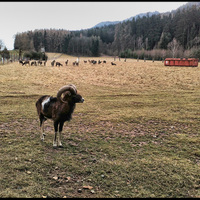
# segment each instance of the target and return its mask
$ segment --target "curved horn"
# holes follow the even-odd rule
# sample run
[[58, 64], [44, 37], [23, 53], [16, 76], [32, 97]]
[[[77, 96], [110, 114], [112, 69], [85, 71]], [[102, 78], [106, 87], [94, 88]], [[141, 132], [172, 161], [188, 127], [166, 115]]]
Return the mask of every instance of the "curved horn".
[[75, 85], [73, 84], [69, 84], [69, 86], [73, 87], [75, 92], [75, 94], [77, 94], [77, 90]]
[[61, 100], [61, 101], [66, 103], [67, 102], [63, 101], [61, 97], [62, 93], [66, 92], [67, 91], [68, 91], [72, 94], [77, 94], [77, 90], [75, 85], [71, 84], [67, 85], [66, 85], [60, 88], [57, 94], [57, 98]]

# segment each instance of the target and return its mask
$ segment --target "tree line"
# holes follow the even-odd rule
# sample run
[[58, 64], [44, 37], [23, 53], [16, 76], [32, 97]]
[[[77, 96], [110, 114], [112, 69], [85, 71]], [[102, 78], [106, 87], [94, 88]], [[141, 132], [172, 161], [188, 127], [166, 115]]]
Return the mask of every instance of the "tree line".
[[187, 8], [179, 9], [174, 12], [165, 13], [151, 16], [138, 17], [137, 19], [133, 18], [131, 21], [127, 21], [112, 25], [76, 31], [71, 31], [60, 29], [43, 29], [18, 33], [15, 35], [14, 48], [24, 51], [34, 51], [38, 52], [44, 47], [46, 52], [54, 52], [63, 53], [80, 56], [94, 56], [107, 55], [125, 57], [152, 59], [160, 60], [166, 57], [196, 57], [200, 58], [200, 50], [199, 46], [200, 42], [200, 6], [194, 5]]
[[4, 61], [10, 59], [10, 54], [3, 42], [4, 41], [0, 40], [0, 64], [3, 63], [4, 65]]

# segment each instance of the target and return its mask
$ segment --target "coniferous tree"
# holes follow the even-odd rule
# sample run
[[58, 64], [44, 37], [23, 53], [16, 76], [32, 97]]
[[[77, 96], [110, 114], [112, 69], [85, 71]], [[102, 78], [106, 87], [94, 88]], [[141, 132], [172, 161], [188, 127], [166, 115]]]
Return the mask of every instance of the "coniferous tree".
[[97, 56], [95, 57], [99, 56], [99, 39], [97, 37], [93, 37], [95, 38], [92, 38], [92, 44], [91, 48], [92, 56]]

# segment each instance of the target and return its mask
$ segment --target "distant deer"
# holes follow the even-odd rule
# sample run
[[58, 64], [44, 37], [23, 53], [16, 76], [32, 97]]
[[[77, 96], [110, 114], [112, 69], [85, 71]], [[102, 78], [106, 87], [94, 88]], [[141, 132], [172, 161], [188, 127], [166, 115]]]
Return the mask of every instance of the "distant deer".
[[53, 67], [55, 63], [55, 61], [54, 59], [51, 63], [52, 68]]
[[115, 63], [111, 62], [112, 65], [117, 65]]
[[56, 66], [60, 66], [58, 67], [63, 66], [60, 62], [56, 62]]

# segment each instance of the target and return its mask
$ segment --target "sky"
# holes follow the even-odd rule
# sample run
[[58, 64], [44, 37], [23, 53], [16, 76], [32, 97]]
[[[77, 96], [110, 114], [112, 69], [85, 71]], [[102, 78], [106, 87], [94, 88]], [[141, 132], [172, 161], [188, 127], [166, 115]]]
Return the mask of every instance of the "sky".
[[138, 1], [125, 1], [121, 2], [117, 1], [115, 2], [111, 1], [97, 2], [70, 1], [50, 1], [36, 2], [32, 1], [22, 2], [5, 2], [0, 2], [0, 39], [9, 51], [10, 50], [14, 49], [14, 42], [15, 34], [20, 33], [37, 29], [55, 29], [76, 30], [87, 29], [92, 27], [101, 22], [106, 21], [121, 21], [134, 16], [141, 13], [152, 12], [157, 11], [161, 13], [170, 11], [174, 10], [188, 2], [182, 1], [173, 2], [167, 1], [158, 2]]

